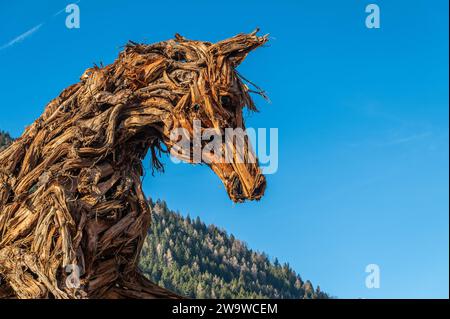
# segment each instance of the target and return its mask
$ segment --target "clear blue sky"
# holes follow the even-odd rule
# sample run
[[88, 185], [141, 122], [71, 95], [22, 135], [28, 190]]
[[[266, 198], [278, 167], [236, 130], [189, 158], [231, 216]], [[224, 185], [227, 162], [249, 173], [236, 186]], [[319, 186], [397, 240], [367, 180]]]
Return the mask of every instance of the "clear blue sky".
[[[258, 27], [271, 35], [270, 45], [253, 53], [240, 68], [241, 72], [268, 91], [272, 104], [256, 99], [262, 113], [251, 114], [247, 121], [248, 126], [279, 128], [280, 157], [278, 174], [269, 176], [266, 196], [260, 202], [235, 205], [230, 202], [218, 178], [207, 167], [167, 164], [165, 174], [152, 177], [149, 172], [144, 181], [146, 194], [165, 199], [171, 208], [220, 226], [255, 248], [288, 263], [305, 278], [335, 296], [368, 298], [389, 297], [449, 297], [449, 192], [448, 7], [448, 1], [277, 1], [270, 2], [252, 1], [106, 1], [80, 1], [81, 28], [75, 31], [64, 28], [65, 13], [54, 16], [68, 1], [1, 1], [0, 6], [0, 93], [0, 127], [16, 136], [41, 113], [45, 104], [67, 86], [77, 81], [84, 70], [95, 62], [111, 63], [127, 40], [154, 42], [170, 38], [177, 32], [189, 38], [214, 41]], [[365, 29], [365, 6], [372, 2], [381, 7], [381, 30]], [[381, 289], [365, 288], [365, 266], [376, 262], [381, 268]], [[10, 41], [25, 33], [21, 41]]]

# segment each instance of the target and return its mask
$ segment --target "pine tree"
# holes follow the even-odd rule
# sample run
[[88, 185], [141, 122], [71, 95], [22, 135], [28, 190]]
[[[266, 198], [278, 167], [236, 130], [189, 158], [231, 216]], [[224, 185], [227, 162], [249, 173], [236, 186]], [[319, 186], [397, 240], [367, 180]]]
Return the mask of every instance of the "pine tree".
[[1, 131], [0, 132], [0, 151], [10, 144], [11, 144], [13, 140], [9, 134], [5, 132]]

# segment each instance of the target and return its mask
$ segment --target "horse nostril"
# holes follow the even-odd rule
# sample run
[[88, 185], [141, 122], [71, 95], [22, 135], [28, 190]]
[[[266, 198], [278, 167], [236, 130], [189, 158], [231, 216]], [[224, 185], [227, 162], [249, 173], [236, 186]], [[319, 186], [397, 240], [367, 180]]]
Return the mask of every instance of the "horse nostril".
[[251, 198], [259, 200], [264, 194], [266, 186], [266, 180], [264, 176], [263, 175], [259, 175], [261, 176], [258, 176], [258, 180], [256, 185], [251, 195]]
[[243, 187], [240, 180], [239, 181], [239, 177], [235, 173], [231, 178], [228, 185], [229, 185], [229, 190], [228, 192], [231, 199], [236, 202], [242, 202], [246, 199], [245, 198], [243, 191]]
[[229, 195], [232, 200], [236, 202], [243, 202], [246, 200], [259, 200], [263, 197], [266, 187], [266, 180], [264, 175], [258, 175], [255, 182], [254, 187], [250, 192], [250, 194], [245, 194], [244, 187], [242, 183], [237, 174], [235, 174], [230, 177], [228, 184], [228, 187], [227, 187]]
[[242, 185], [237, 175], [235, 175], [232, 181], [232, 190], [234, 194], [239, 195], [237, 194], [242, 194]]

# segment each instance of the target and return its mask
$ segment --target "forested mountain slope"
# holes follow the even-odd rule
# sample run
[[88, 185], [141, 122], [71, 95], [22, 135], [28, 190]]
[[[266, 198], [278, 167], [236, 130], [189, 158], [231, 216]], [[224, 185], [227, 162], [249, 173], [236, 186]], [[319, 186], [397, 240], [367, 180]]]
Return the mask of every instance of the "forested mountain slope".
[[153, 211], [152, 225], [142, 251], [140, 264], [141, 268], [148, 277], [160, 285], [186, 296], [196, 298], [328, 298], [327, 294], [321, 292], [318, 286], [315, 290], [310, 281], [304, 281], [287, 264], [281, 265], [276, 259], [272, 262], [266, 254], [253, 251], [248, 248], [246, 244], [213, 225], [206, 226], [198, 217], [194, 221], [189, 217], [185, 218], [179, 214], [169, 210], [165, 202], [161, 201], [154, 203], [150, 201]]
[[2, 150], [5, 146], [9, 145], [12, 141], [12, 140], [11, 136], [7, 133], [0, 130], [0, 150]]

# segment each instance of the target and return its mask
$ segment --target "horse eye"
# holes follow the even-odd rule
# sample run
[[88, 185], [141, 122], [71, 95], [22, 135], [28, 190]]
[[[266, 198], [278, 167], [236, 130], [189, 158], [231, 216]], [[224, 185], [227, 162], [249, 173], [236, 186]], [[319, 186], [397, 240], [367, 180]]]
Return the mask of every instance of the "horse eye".
[[231, 102], [231, 100], [229, 96], [221, 96], [220, 99], [222, 105], [226, 107], [229, 106], [230, 106]]
[[187, 62], [187, 60], [185, 54], [181, 52], [176, 52], [174, 56], [173, 55], [173, 60], [178, 61], [183, 63]]

